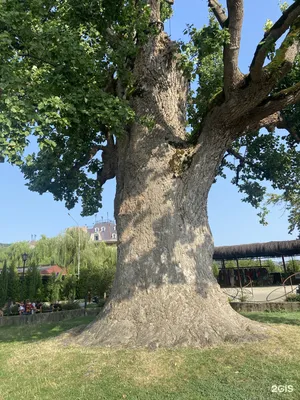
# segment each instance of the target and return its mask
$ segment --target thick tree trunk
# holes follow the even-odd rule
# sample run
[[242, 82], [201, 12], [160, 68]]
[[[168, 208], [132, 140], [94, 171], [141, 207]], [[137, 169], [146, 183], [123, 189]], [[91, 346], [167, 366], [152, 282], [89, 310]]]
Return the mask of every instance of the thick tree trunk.
[[176, 60], [172, 55], [168, 39], [162, 34], [147, 47], [137, 62], [135, 72], [140, 84], [141, 95], [135, 99], [133, 105], [138, 117], [149, 115], [155, 123], [152, 129], [137, 123], [131, 129], [128, 135], [117, 142], [119, 158], [115, 207], [119, 242], [117, 272], [110, 300], [96, 322], [92, 323], [80, 337], [81, 343], [107, 345], [164, 347], [177, 346], [202, 346], [229, 340], [251, 338], [256, 325], [242, 317], [233, 310], [216, 282], [212, 272], [213, 241], [207, 218], [207, 197], [221, 158], [228, 144], [229, 136], [219, 128], [211, 126], [204, 130], [195, 155], [168, 143], [182, 141], [185, 137], [185, 107], [187, 84], [176, 65]]

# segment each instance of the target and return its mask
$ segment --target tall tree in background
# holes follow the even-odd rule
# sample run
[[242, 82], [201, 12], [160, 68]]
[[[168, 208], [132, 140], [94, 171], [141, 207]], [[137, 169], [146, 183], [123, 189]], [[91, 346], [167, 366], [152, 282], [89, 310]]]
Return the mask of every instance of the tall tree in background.
[[20, 289], [20, 279], [18, 273], [16, 269], [13, 265], [10, 265], [9, 269], [8, 282], [8, 288], [7, 299], [12, 302], [19, 301], [21, 300]]
[[[116, 264], [116, 246], [109, 246], [102, 242], [94, 242], [90, 240], [88, 234], [82, 230], [74, 229], [68, 229], [65, 233], [52, 238], [48, 238], [42, 235], [41, 239], [37, 241], [35, 247], [31, 248], [27, 247], [29, 269], [26, 274], [26, 297], [33, 298], [28, 292], [32, 293], [28, 286], [34, 287], [37, 280], [36, 273], [37, 266], [43, 265], [56, 264], [66, 269], [68, 274], [66, 285], [65, 295], [68, 299], [74, 297], [74, 290], [76, 287], [76, 277], [78, 266], [78, 258], [79, 236], [80, 234], [80, 268], [82, 275], [79, 291], [84, 298], [87, 292], [87, 286], [90, 286], [94, 295], [99, 295], [108, 290], [114, 277]], [[21, 258], [24, 248], [24, 242], [12, 244], [6, 248], [0, 249], [0, 270], [6, 261], [12, 266], [12, 271], [16, 265], [22, 265], [18, 262]], [[93, 285], [87, 285], [84, 281], [90, 281]], [[97, 278], [98, 282], [93, 282]]]
[[8, 274], [9, 276], [8, 272], [7, 263], [5, 262], [2, 270], [0, 276], [0, 307], [3, 307], [5, 304], [7, 300], [8, 292], [8, 279], [9, 281]]
[[[62, 293], [64, 298], [71, 301], [75, 300], [76, 296], [76, 290], [78, 285], [78, 281], [76, 276], [74, 275], [67, 275], [64, 280], [63, 291]], [[82, 297], [80, 296], [78, 297], [83, 298], [85, 297], [87, 292], [85, 290], [84, 293]], [[81, 280], [80, 278], [80, 282], [81, 284]]]
[[92, 243], [89, 243], [89, 238], [88, 234], [80, 229], [74, 228], [65, 230], [67, 231], [64, 234], [57, 237], [56, 244], [56, 259], [58, 264], [65, 267], [68, 273], [72, 273], [73, 274], [77, 273], [78, 265], [79, 252], [82, 259], [80, 262], [81, 266], [85, 264], [85, 259], [84, 255], [86, 248]]
[[57, 302], [61, 297], [61, 292], [63, 288], [62, 274], [57, 275], [57, 276], [53, 273], [49, 278], [47, 281], [45, 291], [45, 298], [50, 302]]
[[58, 247], [58, 237], [49, 238], [44, 235], [41, 235], [41, 238], [36, 242], [34, 247], [29, 251], [30, 257], [31, 265], [49, 265], [58, 263], [57, 251]]
[[33, 265], [28, 268], [26, 275], [26, 298], [27, 298], [33, 301], [34, 300], [42, 300], [43, 298], [44, 290], [42, 281], [42, 277], [38, 269], [36, 264], [31, 264]]
[[13, 265], [15, 267], [19, 267], [23, 265], [22, 254], [25, 253], [30, 253], [30, 248], [29, 243], [24, 241], [25, 242], [17, 242], [10, 245], [6, 247], [1, 248], [0, 251], [0, 263], [4, 264], [5, 261], [8, 261], [9, 265]]
[[115, 247], [105, 245], [104, 243], [100, 243], [90, 242], [89, 251], [85, 251], [84, 255], [85, 263], [81, 272], [79, 284], [79, 298], [85, 298], [89, 291], [93, 296], [97, 295], [98, 296], [103, 297], [104, 293], [110, 291], [115, 274], [117, 261], [116, 257], [117, 253]]
[[[208, 26], [200, 30], [189, 27], [190, 42], [184, 44], [173, 42], [163, 30], [163, 23], [170, 15], [174, 0], [64, 0], [30, 0], [26, 2], [8, 0], [0, 5], [1, 152], [11, 162], [20, 165], [28, 181], [29, 188], [40, 193], [51, 192], [56, 200], [65, 200], [68, 208], [72, 208], [81, 197], [84, 215], [93, 214], [101, 204], [101, 188], [107, 180], [116, 177], [115, 213], [119, 243], [117, 272], [109, 303], [99, 318], [83, 335], [84, 343], [99, 343], [107, 345], [145, 346], [206, 345], [251, 335], [252, 323], [233, 311], [218, 286], [212, 272], [213, 241], [207, 218], [207, 196], [217, 173], [224, 174], [224, 166], [236, 170], [234, 182], [246, 195], [246, 200], [257, 207], [265, 194], [262, 182], [268, 180], [287, 195], [299, 192], [299, 113], [300, 87], [299, 51], [300, 0], [283, 9], [282, 15], [276, 23], [267, 25], [263, 38], [258, 44], [248, 74], [241, 73], [238, 64], [244, 8], [243, 0], [227, 0], [227, 11], [215, 0], [209, 0], [208, 5], [213, 15]], [[39, 153], [23, 158], [22, 154], [32, 129], [39, 145]], [[281, 138], [275, 127], [287, 129], [285, 136]], [[191, 91], [191, 80], [196, 82], [198, 90]], [[230, 160], [229, 155], [239, 160], [236, 167]], [[261, 133], [260, 128], [266, 128], [268, 133]]]

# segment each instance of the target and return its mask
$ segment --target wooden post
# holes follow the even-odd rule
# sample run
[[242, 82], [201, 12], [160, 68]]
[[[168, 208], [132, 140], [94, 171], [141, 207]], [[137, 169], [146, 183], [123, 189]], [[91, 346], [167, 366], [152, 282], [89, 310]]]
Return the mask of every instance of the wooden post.
[[283, 254], [282, 256], [282, 260], [283, 264], [284, 272], [287, 273], [285, 261]]
[[236, 261], [238, 272], [239, 282], [241, 290], [241, 294], [243, 298], [243, 289], [242, 285], [240, 272], [238, 259], [236, 259]]

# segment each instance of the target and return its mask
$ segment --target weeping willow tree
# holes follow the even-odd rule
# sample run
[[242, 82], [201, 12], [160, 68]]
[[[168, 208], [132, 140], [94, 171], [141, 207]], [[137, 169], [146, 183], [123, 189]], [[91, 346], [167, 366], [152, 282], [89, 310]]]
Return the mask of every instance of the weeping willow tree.
[[[98, 243], [90, 240], [88, 234], [80, 229], [75, 228], [73, 229], [68, 229], [64, 234], [57, 237], [56, 244], [57, 263], [66, 268], [69, 275], [81, 276], [77, 285], [78, 293], [78, 297], [85, 298], [88, 292], [92, 295], [96, 295], [101, 296], [110, 289], [115, 275], [116, 261], [117, 250], [115, 246], [108, 246], [104, 243]], [[76, 282], [70, 276], [67, 283], [70, 294], [68, 297], [74, 297], [71, 287], [74, 288]]]
[[85, 257], [84, 253], [88, 245], [89, 239], [88, 235], [80, 229], [72, 228], [74, 229], [68, 229], [65, 233], [61, 235], [56, 238], [56, 251], [57, 263], [62, 266], [66, 269], [68, 273], [73, 273], [78, 272], [78, 265], [86, 265]]
[[43, 265], [58, 264], [57, 250], [58, 246], [58, 237], [49, 238], [44, 235], [42, 235], [40, 239], [36, 242], [34, 247], [30, 251], [30, 257], [31, 265]]
[[24, 298], [33, 300], [38, 301], [40, 301], [44, 299], [44, 286], [42, 282], [42, 277], [38, 269], [36, 264], [33, 264], [33, 265], [29, 267], [26, 273], [25, 278], [25, 291]]
[[[109, 292], [112, 286], [113, 280], [115, 276], [117, 260], [117, 250], [115, 246], [108, 246], [103, 243], [90, 242], [90, 244], [86, 249], [84, 253], [84, 264], [80, 274], [79, 291], [80, 297], [85, 297], [89, 291], [91, 295], [103, 297], [105, 293]], [[95, 264], [95, 258], [97, 261]]]
[[77, 273], [79, 251], [80, 249], [80, 268], [85, 268], [89, 269], [95, 267], [96, 265], [113, 266], [116, 264], [116, 250], [115, 246], [108, 246], [104, 243], [96, 243], [90, 240], [87, 233], [80, 229], [73, 228], [53, 238], [49, 238], [44, 235], [36, 243], [34, 247], [31, 247], [28, 242], [17, 242], [5, 247], [0, 250], [0, 263], [8, 262], [8, 264], [17, 267], [23, 267], [22, 253], [27, 253], [28, 257], [27, 266], [31, 267], [41, 265], [47, 265], [56, 264], [66, 269], [68, 273], [73, 274]]
[[[87, 296], [89, 291], [91, 295], [103, 297], [104, 293], [110, 291], [115, 274], [117, 259], [117, 252], [115, 246], [108, 246], [104, 243], [97, 243], [90, 240], [88, 235], [80, 229], [68, 229], [68, 230], [59, 236], [52, 238], [48, 238], [42, 234], [41, 239], [37, 241], [34, 248], [30, 248], [27, 242], [22, 242], [13, 244], [1, 252], [0, 250], [0, 261], [3, 260], [3, 265], [7, 264], [9, 267], [8, 289], [6, 284], [2, 283], [1, 279], [6, 281], [7, 269], [4, 269], [4, 275], [0, 274], [0, 297], [5, 304], [7, 299], [18, 300], [22, 297], [39, 300], [46, 299], [50, 301], [54, 301], [62, 298], [73, 300], [77, 297], [83, 298]], [[45, 288], [43, 287], [40, 273], [36, 267], [40, 265], [49, 265], [56, 264], [65, 269], [67, 274], [62, 281], [62, 276], [56, 277], [51, 277]], [[19, 278], [16, 267], [23, 265], [22, 256], [24, 252], [28, 253], [27, 269], [24, 287], [20, 285]], [[23, 296], [20, 295], [20, 289], [24, 289], [25, 292]], [[80, 267], [80, 279], [78, 279], [78, 267]]]
[[12, 265], [14, 268], [23, 266], [22, 254], [25, 253], [29, 254], [31, 251], [30, 247], [28, 242], [22, 241], [24, 242], [17, 242], [5, 247], [0, 248], [0, 268], [2, 262], [2, 266], [6, 260], [8, 263], [8, 265]]
[[[0, 5], [0, 22], [1, 152], [7, 161], [20, 165], [30, 189], [40, 193], [51, 192], [56, 200], [65, 200], [67, 208], [72, 208], [81, 198], [84, 216], [92, 214], [101, 206], [101, 191], [106, 181], [116, 177], [115, 213], [119, 243], [116, 276], [110, 299], [101, 316], [82, 336], [84, 343], [133, 346], [198, 346], [254, 336], [253, 324], [232, 310], [216, 282], [212, 270], [213, 241], [208, 222], [207, 209], [208, 193], [218, 173], [224, 174], [224, 167], [234, 169], [236, 177], [233, 181], [246, 196], [245, 200], [258, 207], [265, 194], [264, 181], [268, 180], [288, 197], [294, 193], [299, 195], [299, 119], [300, 81], [299, 52], [300, 0], [283, 7], [281, 18], [267, 26], [253, 56], [249, 70], [244, 73], [239, 68], [239, 56], [244, 13], [244, 0], [226, 0], [226, 9], [216, 0], [207, 0], [212, 16], [209, 25], [199, 30], [193, 27], [187, 30], [191, 41], [183, 44], [172, 40], [164, 31], [164, 21], [170, 17], [174, 0], [31, 0], [27, 1], [7, 0]], [[31, 133], [35, 134], [40, 150], [24, 158], [23, 153]], [[287, 130], [284, 137], [275, 128]], [[191, 80], [195, 82], [196, 90], [192, 90]], [[237, 159], [237, 164], [232, 163], [230, 157]]]

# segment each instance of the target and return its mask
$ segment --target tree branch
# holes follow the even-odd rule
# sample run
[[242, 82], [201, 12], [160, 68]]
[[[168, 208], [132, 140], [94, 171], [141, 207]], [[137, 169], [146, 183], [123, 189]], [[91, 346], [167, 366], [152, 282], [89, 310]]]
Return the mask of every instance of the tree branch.
[[268, 117], [281, 110], [300, 101], [300, 82], [290, 88], [285, 89], [270, 96], [265, 99], [260, 105], [253, 109], [250, 116], [250, 121], [252, 117], [256, 122], [259, 118], [259, 121], [263, 120], [263, 119]]
[[282, 117], [280, 112], [274, 112], [276, 113], [272, 114], [258, 122], [256, 130], [257, 129], [265, 128], [269, 131], [267, 132], [273, 133], [278, 124], [281, 121]]
[[228, 154], [233, 156], [237, 159], [243, 162], [244, 164], [245, 160], [245, 157], [243, 156], [235, 150], [231, 148], [229, 148], [226, 150]]
[[148, 0], [148, 3], [150, 7], [151, 13], [150, 15], [151, 23], [156, 24], [161, 23], [160, 16], [160, 6], [161, 0]]
[[69, 173], [70, 175], [74, 172], [85, 166], [98, 152], [99, 151], [104, 151], [104, 150], [106, 146], [98, 145], [94, 145], [96, 146], [91, 147], [90, 151], [82, 158], [84, 159], [78, 160], [76, 161], [73, 166], [70, 170]]
[[243, 156], [237, 151], [231, 148], [229, 148], [225, 151], [227, 151], [227, 154], [232, 155], [232, 156], [240, 161], [238, 167], [237, 165], [236, 173], [235, 184], [238, 184], [240, 171], [241, 171], [245, 164], [249, 165], [250, 166], [254, 169], [261, 171], [263, 171], [263, 169], [256, 163], [255, 163]]
[[300, 0], [296, 0], [283, 14], [272, 27], [269, 31], [266, 32], [263, 39], [258, 45], [253, 58], [250, 68], [250, 74], [253, 81], [259, 81], [262, 75], [263, 67], [266, 58], [269, 51], [272, 46], [287, 30], [295, 21], [300, 14]]
[[279, 129], [283, 129], [287, 130], [297, 143], [300, 143], [300, 137], [295, 128], [289, 123], [285, 117], [281, 114], [281, 117], [279, 121], [277, 122], [276, 127]]
[[300, 18], [299, 16], [298, 21], [299, 26], [293, 25], [290, 30], [280, 47], [276, 52], [276, 54], [272, 61], [262, 70], [267, 72], [265, 79], [271, 81], [273, 81], [273, 85], [277, 83], [290, 72], [293, 67], [295, 59], [299, 53], [299, 49], [300, 45], [299, 38]]
[[113, 135], [109, 134], [105, 131], [105, 135], [107, 139], [107, 145], [97, 145], [93, 146], [83, 159], [76, 161], [71, 169], [67, 174], [71, 176], [74, 172], [78, 171], [83, 167], [87, 165], [90, 160], [99, 152], [97, 151], [102, 151], [102, 167], [97, 173], [97, 180], [100, 184], [102, 186], [107, 180], [112, 179], [116, 176], [117, 163], [116, 150], [116, 146], [114, 142]]
[[222, 7], [218, 2], [217, 0], [208, 0], [208, 5], [211, 9], [219, 23], [222, 28], [224, 28], [226, 24], [227, 20], [227, 16], [225, 11]]
[[103, 165], [101, 169], [97, 172], [97, 180], [100, 184], [102, 187], [106, 181], [112, 179], [116, 176], [117, 166], [116, 146], [114, 143], [113, 137], [114, 136], [110, 135], [108, 137], [107, 146], [105, 146], [103, 151], [102, 154], [102, 161]]
[[[236, 122], [237, 126], [240, 126], [241, 128], [242, 135], [259, 129], [264, 127], [270, 130], [275, 128], [282, 124], [282, 116], [280, 112], [287, 107], [296, 103], [300, 101], [300, 83], [299, 83], [288, 89], [283, 90], [270, 96], [259, 105], [253, 109], [250, 113], [246, 114], [237, 121]], [[239, 134], [237, 137], [241, 135]]]
[[224, 86], [225, 96], [228, 97], [227, 95], [230, 91], [236, 87], [243, 77], [238, 67], [238, 59], [240, 46], [241, 36], [241, 32], [243, 20], [244, 8], [243, 0], [227, 0], [228, 16], [228, 28], [230, 36], [230, 42], [224, 46]]
[[49, 65], [55, 68], [59, 67], [61, 65], [59, 64], [55, 64], [49, 61], [33, 55], [29, 53], [25, 53], [23, 54], [19, 54], [20, 57], [24, 57], [31, 58], [35, 60], [37, 60], [41, 62]]

